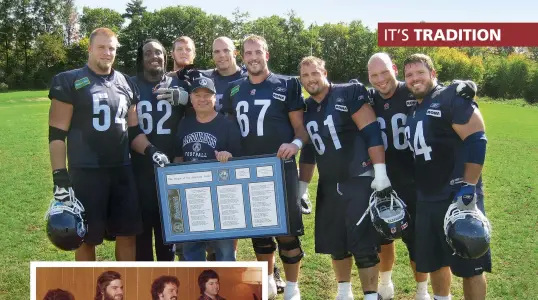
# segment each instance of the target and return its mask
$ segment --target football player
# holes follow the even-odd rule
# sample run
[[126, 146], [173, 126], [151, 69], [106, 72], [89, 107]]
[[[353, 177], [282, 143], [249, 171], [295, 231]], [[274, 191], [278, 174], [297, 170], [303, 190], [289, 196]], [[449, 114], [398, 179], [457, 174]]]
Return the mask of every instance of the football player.
[[[417, 283], [415, 300], [430, 300], [427, 288], [428, 274], [416, 272], [414, 244], [414, 230], [413, 221], [415, 217], [416, 191], [414, 181], [413, 156], [409, 150], [404, 131], [408, 111], [417, 101], [407, 88], [404, 82], [399, 82], [396, 77], [398, 70], [386, 53], [376, 53], [368, 60], [368, 76], [373, 89], [370, 89], [372, 104], [382, 131], [387, 169], [387, 174], [394, 188], [406, 204], [411, 220], [407, 229], [408, 234], [403, 235], [403, 240], [407, 247], [411, 266]], [[381, 247], [380, 258], [380, 282], [378, 288], [379, 294], [385, 299], [392, 299], [394, 295], [394, 286], [391, 279], [392, 270], [395, 259], [395, 249], [393, 241], [385, 238], [380, 238]]]
[[[135, 236], [143, 231], [134, 177], [129, 156], [129, 146], [145, 156], [145, 158], [162, 166], [168, 162], [168, 158], [148, 141], [138, 125], [136, 106], [139, 100], [138, 89], [128, 77], [112, 68], [118, 44], [116, 33], [107, 28], [98, 28], [91, 33], [88, 51], [88, 63], [82, 68], [60, 73], [53, 78], [49, 95], [51, 102], [49, 117], [49, 146], [54, 186], [53, 191], [55, 200], [70, 203], [74, 202], [73, 193], [84, 206], [88, 230], [84, 238], [84, 242], [75, 252], [75, 260], [95, 260], [95, 246], [101, 244], [106, 232], [116, 237], [116, 260], [135, 261]], [[66, 167], [66, 157], [69, 163], [69, 173]]]
[[173, 42], [172, 47], [171, 55], [174, 61], [173, 72], [177, 72], [182, 70], [187, 69], [193, 66], [196, 54], [194, 41], [190, 37], [186, 36], [180, 36]]
[[[247, 76], [247, 72], [246, 68], [241, 68], [237, 65], [236, 56], [236, 49], [232, 40], [227, 37], [218, 37], [213, 41], [212, 50], [212, 56], [216, 67], [202, 72], [204, 76], [211, 78], [214, 82], [217, 94], [216, 95], [217, 99], [215, 107], [216, 111], [220, 112], [222, 105], [220, 101], [230, 82], [234, 81]], [[274, 274], [279, 294], [282, 293], [284, 289], [284, 283], [280, 277], [280, 271], [275, 263], [274, 268]], [[208, 260], [215, 260], [215, 255], [212, 249], [208, 248]], [[234, 244], [236, 251], [237, 249], [237, 239]]]
[[[380, 128], [373, 110], [368, 104], [369, 91], [361, 84], [352, 83], [344, 84], [333, 84], [328, 81], [324, 60], [312, 56], [303, 58], [299, 66], [301, 83], [311, 96], [306, 100], [305, 125], [311, 140], [310, 147], [315, 147], [315, 161], [318, 167], [319, 176], [315, 222], [315, 248], [317, 253], [331, 254], [336, 279], [338, 283], [338, 293], [336, 299], [353, 299], [350, 280], [353, 257], [358, 268], [365, 300], [377, 300], [378, 262], [379, 264], [377, 234], [369, 218], [356, 225], [363, 214], [368, 208], [372, 189], [381, 196], [388, 194], [392, 191], [391, 183], [387, 176], [385, 162], [385, 156]], [[305, 170], [305, 174], [310, 175], [314, 166], [311, 160], [309, 165], [304, 163], [299, 167]]]
[[[237, 123], [216, 112], [215, 108], [216, 98], [216, 91], [214, 83], [210, 78], [201, 77], [194, 80], [191, 87], [191, 101], [196, 115], [187, 116], [180, 122], [177, 136], [175, 140], [175, 157], [174, 162], [188, 162], [201, 160], [216, 159], [222, 162], [226, 162], [232, 157], [240, 156], [241, 148], [240, 135]], [[216, 260], [221, 261], [236, 261], [235, 253], [234, 240], [227, 239], [208, 242], [195, 242], [183, 243], [183, 256], [186, 261], [206, 261], [206, 246], [210, 245], [215, 252]]]
[[159, 277], [154, 280], [151, 286], [151, 290], [152, 300], [177, 300], [179, 297], [179, 291], [180, 281], [176, 276], [164, 275]]
[[[148, 40], [139, 47], [137, 54], [137, 75], [130, 78], [137, 86], [140, 92], [140, 100], [137, 105], [137, 109], [140, 128], [151, 143], [161, 150], [169, 157], [173, 157], [173, 146], [178, 124], [185, 112], [185, 106], [188, 100], [187, 83], [171, 77], [164, 77], [166, 65], [165, 49], [158, 40]], [[136, 237], [136, 261], [153, 261], [153, 233], [155, 237], [155, 253], [158, 261], [169, 261], [174, 259], [171, 245], [164, 245], [162, 238], [162, 232], [153, 164], [142, 155], [135, 151], [131, 151], [131, 157], [142, 212], [143, 233]]]
[[423, 54], [413, 54], [404, 61], [404, 70], [406, 85], [417, 101], [407, 116], [405, 132], [409, 147], [414, 155], [415, 177], [417, 192], [415, 231], [415, 256], [417, 272], [430, 273], [434, 299], [441, 300], [450, 299], [451, 273], [463, 279], [464, 299], [486, 299], [486, 281], [483, 272], [491, 272], [491, 258], [489, 250], [482, 256], [476, 259], [466, 259], [454, 254], [446, 240], [444, 229], [444, 218], [449, 206], [454, 202], [463, 210], [479, 209], [484, 212], [483, 194], [481, 172], [485, 157], [487, 139], [486, 141], [484, 122], [476, 103], [465, 99], [452, 93], [443, 93], [444, 88], [437, 84], [436, 73], [431, 58]]
[[216, 67], [212, 69], [201, 71], [204, 76], [212, 79], [215, 85], [217, 101], [215, 107], [216, 111], [219, 112], [222, 107], [220, 101], [230, 82], [234, 81], [247, 76], [246, 71], [238, 67], [236, 59], [236, 49], [232, 40], [227, 37], [218, 37], [213, 41], [212, 50], [212, 56]]
[[[223, 107], [221, 111], [228, 114], [237, 120], [242, 137], [243, 155], [260, 155], [276, 153], [278, 157], [284, 160], [287, 208], [289, 220], [290, 235], [277, 237], [279, 255], [283, 263], [287, 281], [283, 299], [300, 299], [300, 291], [297, 283], [300, 267], [300, 262], [304, 255], [299, 238], [304, 232], [300, 202], [298, 196], [298, 176], [295, 160], [295, 156], [302, 146], [309, 139], [303, 124], [304, 104], [300, 85], [297, 79], [282, 76], [270, 72], [267, 63], [269, 56], [267, 43], [263, 37], [251, 35], [244, 39], [242, 46], [243, 56], [248, 72], [248, 77], [233, 82], [223, 97], [222, 101]], [[276, 245], [272, 238], [253, 238], [253, 247], [258, 260], [268, 262], [269, 298], [273, 298], [278, 290], [273, 276], [274, 254]]]

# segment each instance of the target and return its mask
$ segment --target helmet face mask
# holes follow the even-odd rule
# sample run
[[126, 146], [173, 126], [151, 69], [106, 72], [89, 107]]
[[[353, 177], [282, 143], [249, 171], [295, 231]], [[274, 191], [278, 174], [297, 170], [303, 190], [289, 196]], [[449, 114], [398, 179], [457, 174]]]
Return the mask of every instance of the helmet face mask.
[[444, 230], [447, 242], [455, 253], [464, 258], [471, 259], [475, 259], [484, 255], [489, 249], [491, 233], [491, 226], [489, 221], [481, 211], [477, 209], [471, 210], [460, 210], [454, 202], [449, 207], [445, 215], [444, 224]]
[[389, 197], [383, 198], [378, 197], [374, 191], [370, 198], [370, 216], [374, 227], [384, 238], [392, 240], [402, 238], [407, 232], [407, 228], [409, 227], [410, 217], [406, 209], [405, 203], [400, 199], [395, 191], [392, 191]]
[[53, 199], [46, 215], [47, 227], [47, 235], [52, 244], [62, 250], [69, 251], [78, 249], [81, 245], [87, 232], [87, 225], [84, 218], [84, 208], [78, 199], [75, 198], [71, 188], [70, 189], [71, 196], [70, 200], [61, 202]]

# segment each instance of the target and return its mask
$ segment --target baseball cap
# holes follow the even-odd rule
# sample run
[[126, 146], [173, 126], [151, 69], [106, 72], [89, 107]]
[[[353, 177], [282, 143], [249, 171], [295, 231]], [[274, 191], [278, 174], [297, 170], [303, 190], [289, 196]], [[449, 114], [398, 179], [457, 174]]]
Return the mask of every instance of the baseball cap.
[[196, 89], [201, 88], [205, 88], [209, 90], [213, 93], [216, 94], [216, 90], [212, 79], [205, 77], [200, 77], [192, 81], [191, 88], [191, 92], [194, 92]]

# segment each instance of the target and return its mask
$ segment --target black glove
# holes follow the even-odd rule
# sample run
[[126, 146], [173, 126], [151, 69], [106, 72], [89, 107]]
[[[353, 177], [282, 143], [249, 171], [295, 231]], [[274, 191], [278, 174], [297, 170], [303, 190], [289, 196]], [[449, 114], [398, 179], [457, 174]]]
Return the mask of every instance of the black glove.
[[67, 169], [58, 169], [53, 171], [53, 182], [54, 186], [53, 189], [54, 199], [61, 202], [70, 201], [71, 199], [71, 195], [72, 191], [71, 186], [72, 186], [69, 175]]
[[157, 164], [161, 167], [164, 167], [165, 165], [170, 163], [169, 159], [168, 158], [164, 153], [160, 151], [154, 146], [150, 144], [146, 148], [144, 152], [146, 156], [150, 158], [152, 162]]
[[465, 99], [472, 100], [473, 100], [476, 95], [477, 90], [477, 86], [476, 83], [470, 80], [463, 81], [461, 80], [455, 80], [451, 83], [453, 84], [457, 84], [456, 91], [457, 95]]

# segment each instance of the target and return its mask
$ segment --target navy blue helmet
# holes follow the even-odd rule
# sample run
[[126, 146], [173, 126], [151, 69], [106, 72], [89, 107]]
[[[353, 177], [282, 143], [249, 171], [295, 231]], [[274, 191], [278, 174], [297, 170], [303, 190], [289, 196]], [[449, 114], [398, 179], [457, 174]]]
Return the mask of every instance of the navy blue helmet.
[[78, 249], [82, 244], [87, 231], [87, 225], [84, 219], [84, 208], [77, 198], [75, 198], [73, 193], [70, 201], [59, 201], [53, 200], [46, 215], [47, 225], [47, 235], [52, 244], [62, 250], [69, 251]]
[[471, 259], [475, 259], [484, 255], [489, 249], [491, 234], [491, 226], [489, 221], [481, 211], [477, 209], [467, 210], [460, 210], [454, 202], [449, 207], [445, 216], [444, 223], [444, 230], [447, 242], [456, 254], [464, 258]]

